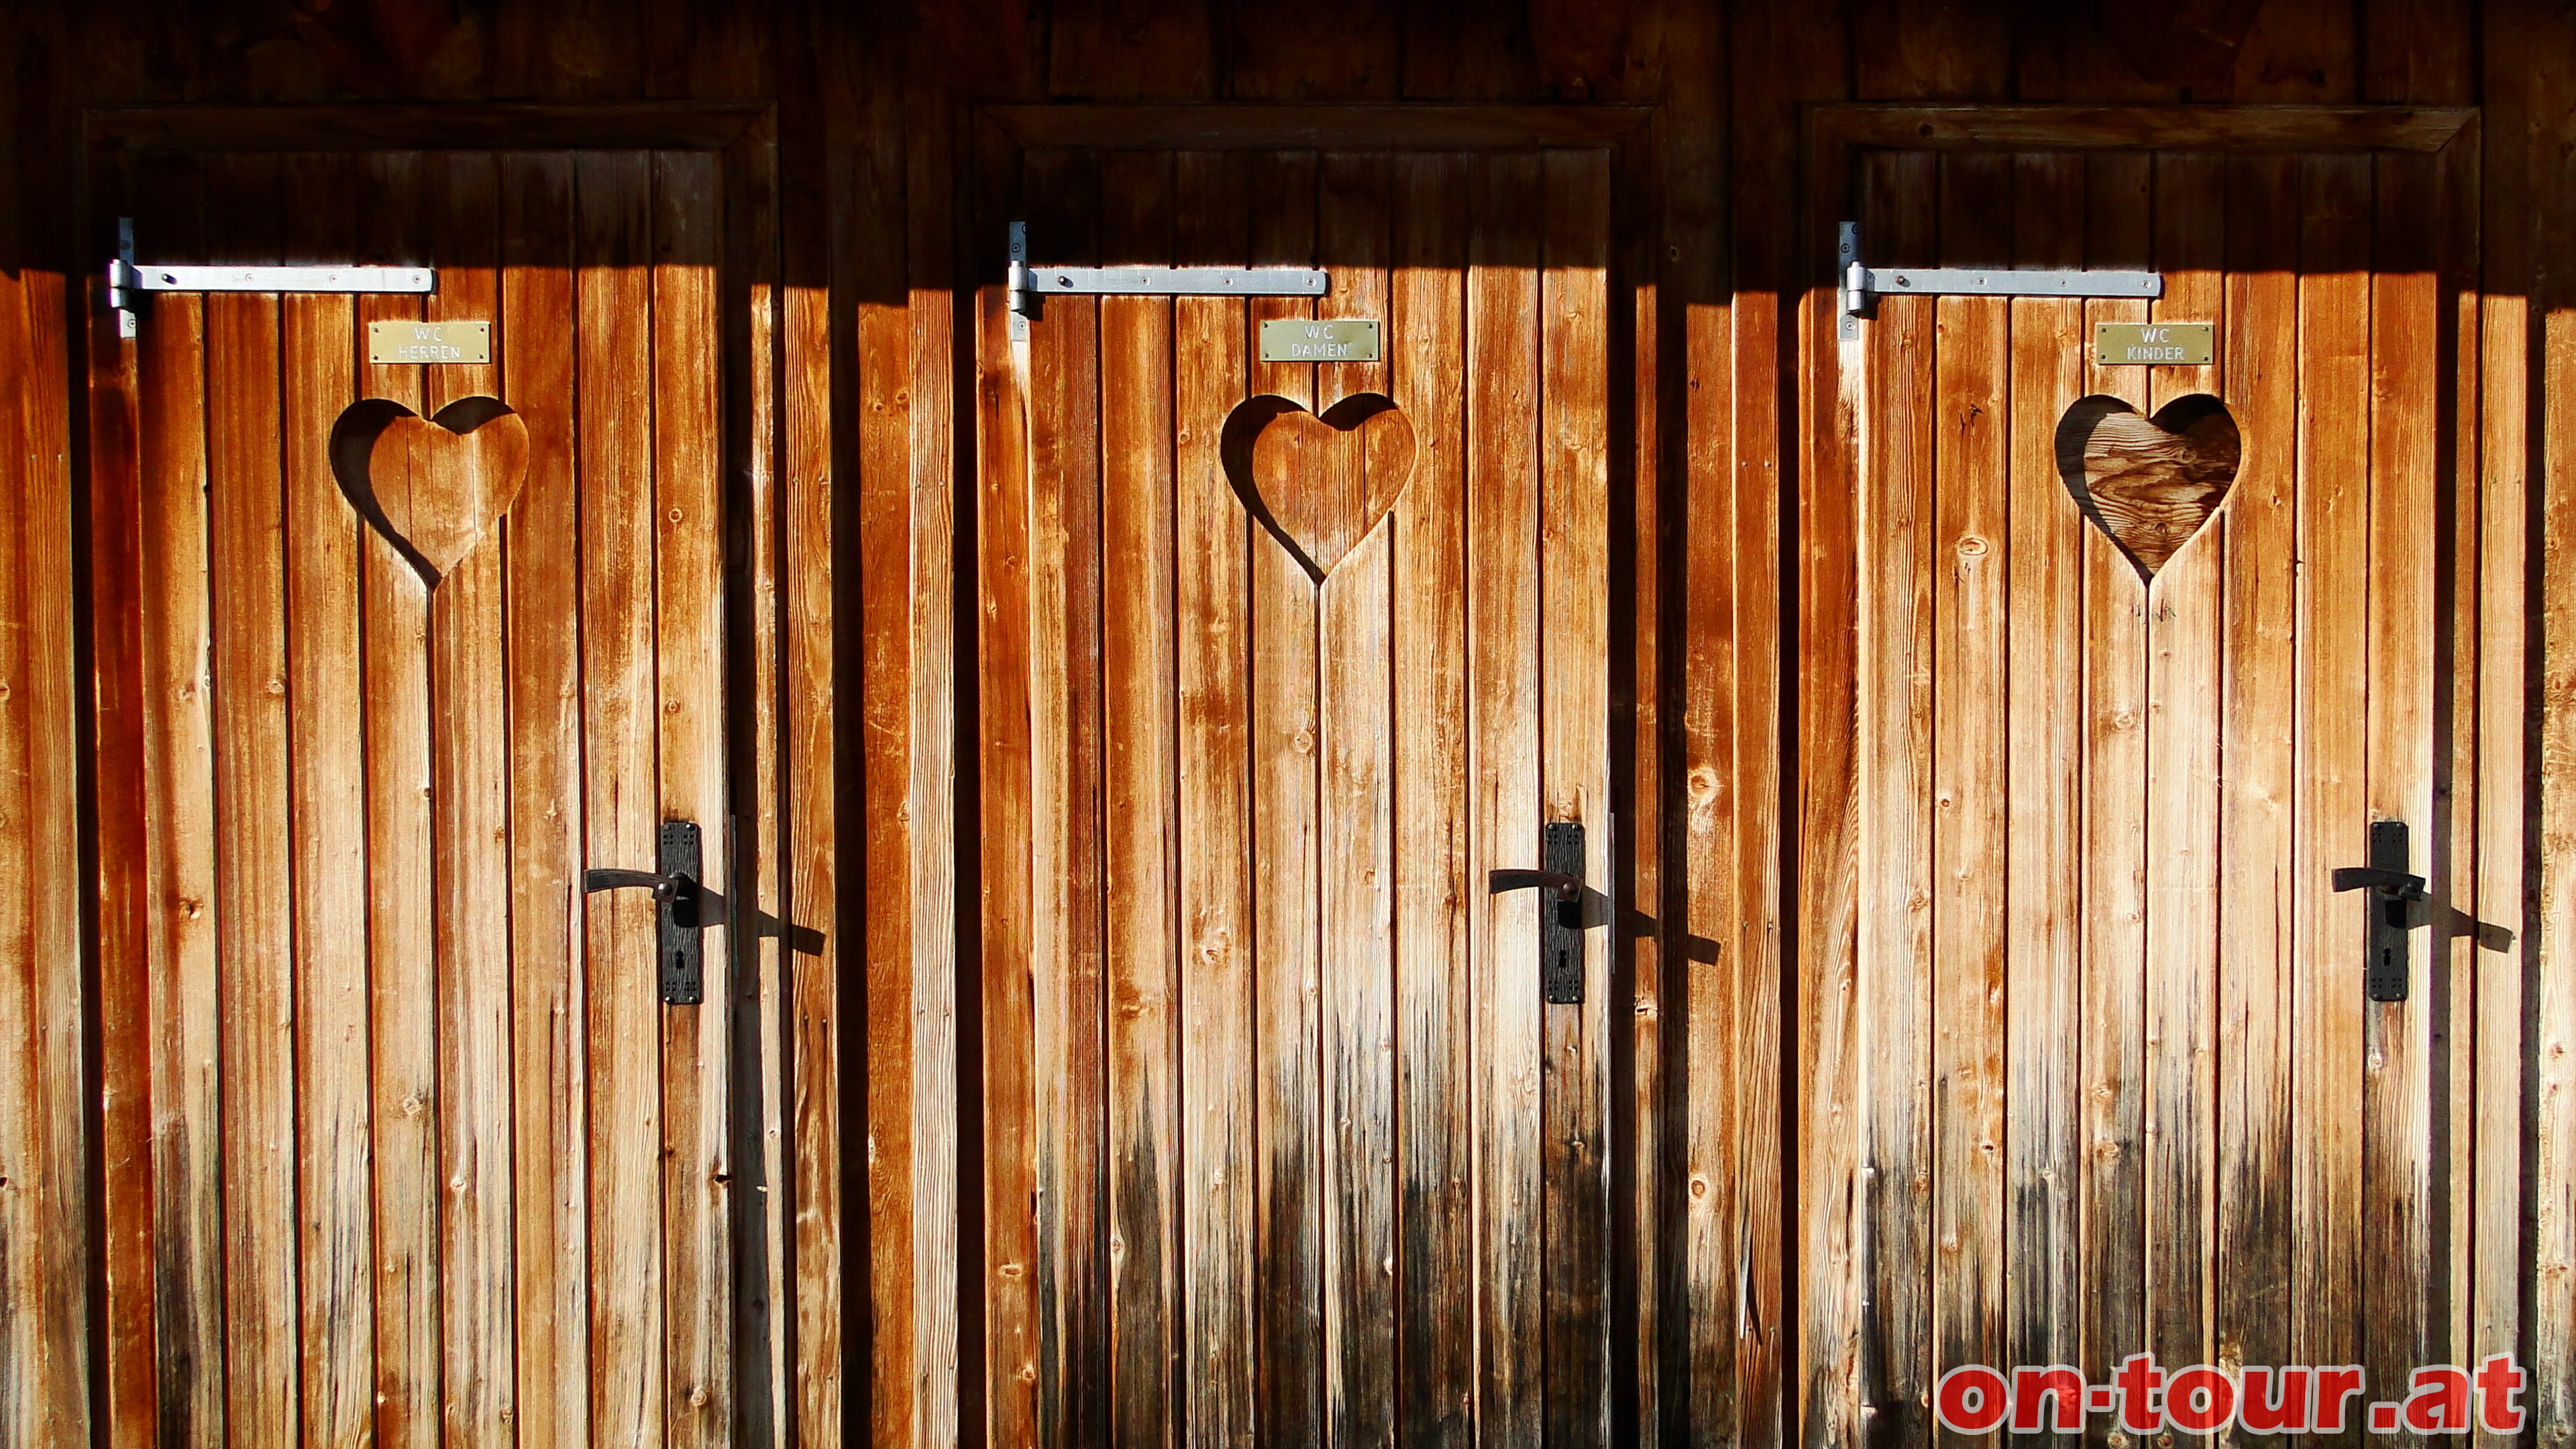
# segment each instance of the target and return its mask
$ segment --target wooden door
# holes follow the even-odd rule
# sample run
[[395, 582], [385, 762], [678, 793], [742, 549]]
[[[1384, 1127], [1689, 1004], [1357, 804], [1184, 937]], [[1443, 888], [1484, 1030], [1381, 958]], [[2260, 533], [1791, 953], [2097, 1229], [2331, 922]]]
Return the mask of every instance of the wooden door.
[[[997, 1444], [1602, 1443], [1608, 1418], [1609, 757], [1609, 164], [1599, 150], [1472, 155], [1037, 150], [1018, 172], [1032, 262], [1323, 266], [1330, 294], [1306, 299], [1056, 297], [1019, 333], [994, 286], [980, 298], [983, 1295], [991, 1441]], [[1548, 822], [1584, 827], [1582, 1001], [1541, 1001], [1539, 893], [1487, 893], [1494, 869], [1538, 867]], [[1306, 317], [1378, 319], [1378, 362], [1261, 362], [1257, 323]]]
[[[138, 679], [142, 858], [103, 863], [142, 899], [140, 960], [109, 960], [115, 1015], [144, 1027], [105, 1075], [149, 1093], [148, 1213], [115, 1204], [111, 1252], [149, 1255], [148, 1302], [112, 1301], [118, 1325], [147, 1324], [161, 1445], [723, 1443], [734, 1413], [727, 928], [705, 931], [703, 1005], [663, 1005], [656, 984], [656, 904], [641, 890], [584, 895], [586, 867], [654, 868], [664, 821], [704, 826], [704, 880], [727, 882], [719, 159], [709, 152], [135, 155], [98, 181], [102, 202], [132, 216], [147, 261], [423, 263], [437, 270], [433, 295], [161, 294], [102, 372], [101, 553], [137, 593], [102, 637], [102, 676]], [[487, 363], [371, 365], [370, 322], [487, 321]]]
[[[1873, 265], [2153, 268], [2165, 277], [2157, 302], [1886, 296], [1840, 350], [1819, 422], [1848, 440], [1856, 479], [1857, 715], [1853, 1078], [1820, 1092], [1820, 1114], [1852, 1100], [1850, 1137], [1817, 1145], [1857, 1168], [1847, 1221], [1854, 1279], [1823, 1287], [1819, 1352], [1898, 1442], [1927, 1442], [1936, 1376], [1958, 1365], [2078, 1365], [2095, 1384], [2140, 1351], [2165, 1365], [2362, 1364], [2372, 1400], [2402, 1397], [2409, 1369], [2510, 1348], [2512, 1325], [2475, 1322], [2474, 1241], [2514, 1241], [2516, 1210], [2471, 1170], [2486, 1094], [2473, 1051], [2517, 1053], [2514, 1013], [2483, 1024], [2477, 984], [2519, 970], [2478, 948], [2475, 751], [2477, 461], [2472, 245], [2443, 226], [2475, 211], [2473, 147], [2296, 150], [2255, 137], [2220, 150], [1862, 150], [1825, 193], [1847, 199]], [[2331, 890], [2334, 869], [2371, 864], [2373, 822], [2403, 821], [2433, 901], [2409, 909], [2402, 1002], [2366, 998], [2370, 900]], [[2093, 359], [2097, 323], [2215, 323], [2207, 365], [2103, 366]]]

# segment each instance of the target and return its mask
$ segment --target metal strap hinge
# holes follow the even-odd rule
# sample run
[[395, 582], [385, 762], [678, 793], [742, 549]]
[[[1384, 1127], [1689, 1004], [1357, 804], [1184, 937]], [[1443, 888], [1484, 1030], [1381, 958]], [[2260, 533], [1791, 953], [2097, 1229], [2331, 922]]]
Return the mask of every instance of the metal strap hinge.
[[1010, 223], [1008, 282], [1010, 311], [1021, 318], [1036, 317], [1042, 295], [1262, 296], [1318, 297], [1328, 293], [1329, 274], [1319, 269], [1133, 266], [1106, 267], [1032, 266], [1028, 263], [1025, 223]]
[[1977, 295], [2019, 297], [2153, 299], [2163, 295], [2162, 275], [2152, 271], [1937, 268], [1878, 269], [1867, 266], [1860, 255], [1858, 223], [1845, 221], [1839, 227], [1838, 258], [1841, 298], [1841, 334], [1846, 338], [1856, 335], [1856, 320], [1868, 313], [1877, 295]]
[[372, 293], [426, 294], [435, 291], [435, 272], [431, 268], [370, 266], [261, 266], [138, 265], [135, 260], [132, 219], [118, 219], [118, 255], [106, 265], [107, 302], [118, 318], [118, 336], [135, 337], [139, 292]]

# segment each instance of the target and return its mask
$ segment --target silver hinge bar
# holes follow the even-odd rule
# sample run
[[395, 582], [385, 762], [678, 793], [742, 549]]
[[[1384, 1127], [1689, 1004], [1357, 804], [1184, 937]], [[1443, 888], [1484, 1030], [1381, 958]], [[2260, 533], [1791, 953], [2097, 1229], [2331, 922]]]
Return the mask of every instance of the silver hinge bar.
[[135, 336], [135, 292], [364, 293], [428, 294], [435, 290], [435, 272], [431, 268], [370, 266], [280, 266], [136, 265], [131, 218], [119, 218], [119, 255], [107, 264], [108, 305], [118, 314], [120, 337]]
[[2027, 297], [2153, 299], [2163, 295], [2163, 278], [2152, 271], [2090, 270], [1919, 268], [1875, 269], [1864, 265], [1859, 254], [1858, 223], [1846, 222], [1840, 225], [1838, 260], [1842, 297], [1842, 323], [1845, 336], [1850, 335], [1856, 319], [1867, 312], [1872, 297], [1880, 295], [1977, 295]]
[[1030, 266], [1027, 261], [1025, 223], [1012, 222], [1010, 234], [1009, 287], [1011, 311], [1022, 317], [1035, 316], [1039, 297], [1049, 294], [1192, 296], [1323, 296], [1329, 289], [1328, 273], [1317, 269], [1135, 266], [1109, 267]]

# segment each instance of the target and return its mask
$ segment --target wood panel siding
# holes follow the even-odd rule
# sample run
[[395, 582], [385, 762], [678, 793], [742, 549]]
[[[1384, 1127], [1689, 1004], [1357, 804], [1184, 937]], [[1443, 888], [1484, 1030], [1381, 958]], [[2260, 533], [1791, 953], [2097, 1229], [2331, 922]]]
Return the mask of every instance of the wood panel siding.
[[[0, 29], [0, 962], [0, 1439], [12, 1443], [972, 1444], [1592, 1441], [1779, 1446], [1935, 1439], [1920, 1392], [1952, 1357], [2115, 1367], [2119, 1346], [2251, 1364], [2522, 1357], [2542, 1445], [2576, 1436], [2576, 986], [2576, 470], [2576, 20], [2534, 0], [2313, 0], [1960, 10], [1871, 0], [1262, 6], [1239, 0], [222, 6], [18, 5]], [[1343, 305], [1385, 321], [1385, 360], [1325, 376], [1255, 363], [1239, 301], [1102, 299], [1088, 359], [1090, 509], [1032, 528], [1033, 406], [998, 290], [1024, 153], [1083, 150], [1090, 255], [1329, 261]], [[1353, 556], [1334, 602], [1240, 509], [1209, 422], [1254, 392], [1395, 394], [1424, 444], [1387, 536], [1466, 516], [1593, 574], [1596, 598], [1476, 566], [1465, 531]], [[437, 607], [403, 555], [345, 513], [314, 438], [348, 392], [416, 409], [498, 387], [530, 431], [529, 474], [492, 564]], [[1579, 1020], [1502, 989], [1483, 964], [1535, 954], [1527, 896], [1486, 896], [1484, 838], [1565, 806], [1544, 640], [1570, 605], [1602, 639], [1599, 851], [1616, 907]], [[2070, 391], [2157, 405], [2198, 389], [2224, 398], [2245, 450], [2220, 515], [2147, 588], [2067, 500], [2048, 437]], [[700, 811], [744, 914], [707, 940], [731, 1031], [665, 1027], [623, 954], [653, 931], [640, 900], [581, 896], [580, 869], [644, 846], [664, 793]], [[1866, 200], [1932, 256], [2161, 269], [2164, 300], [1891, 305], [1847, 370], [1834, 319], [1832, 228]], [[130, 342], [97, 297], [119, 214], [151, 258], [443, 259], [437, 297], [160, 297]], [[2361, 901], [2321, 889], [2379, 811], [2407, 816], [2436, 894], [2396, 1008], [2351, 989]], [[1092, 762], [1086, 917], [1029, 868], [1045, 746]], [[488, 370], [370, 367], [356, 326], [486, 308], [499, 320]], [[2217, 360], [2188, 374], [2091, 367], [2095, 321], [2214, 318]], [[693, 481], [586, 560], [516, 542], [587, 536], [613, 459]], [[1607, 496], [1599, 539], [1557, 536], [1499, 480], [1592, 468]], [[1533, 329], [1599, 333], [1600, 428], [1568, 421]], [[1491, 1118], [1497, 1094], [1590, 1072], [1607, 1120]], [[1328, 629], [1388, 646], [1296, 685], [1252, 651], [1318, 652]], [[702, 606], [611, 631], [543, 622], [670, 591]], [[1042, 570], [1088, 560], [1089, 621], [1038, 619]], [[1514, 1193], [1553, 1180], [1603, 1204], [1598, 1243]], [[1040, 718], [1032, 672], [1073, 661], [1097, 702]], [[473, 776], [436, 719], [506, 741], [507, 777]], [[1879, 917], [1882, 863], [1921, 887], [1921, 911]], [[1910, 493], [1855, 486], [1908, 435]], [[1423, 972], [1329, 974], [1387, 939]], [[583, 682], [596, 663], [643, 691], [625, 715]], [[683, 440], [651, 420], [712, 406], [724, 427]], [[1350, 914], [1281, 916], [1335, 880]], [[1496, 1234], [1566, 1261], [1529, 1279]], [[482, 620], [462, 652], [432, 613]]]

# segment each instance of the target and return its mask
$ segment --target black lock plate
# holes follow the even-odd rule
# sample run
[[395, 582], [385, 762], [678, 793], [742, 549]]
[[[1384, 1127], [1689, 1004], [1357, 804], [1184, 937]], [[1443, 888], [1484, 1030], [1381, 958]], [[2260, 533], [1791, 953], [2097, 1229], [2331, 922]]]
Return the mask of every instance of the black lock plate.
[[702, 835], [700, 825], [687, 820], [666, 820], [660, 828], [657, 867], [660, 874], [682, 882], [659, 902], [657, 957], [661, 1000], [667, 1005], [701, 1005], [703, 998], [703, 964]]
[[[2372, 1002], [2403, 1002], [2409, 995], [2408, 927], [2413, 903], [2392, 892], [2373, 891], [2368, 896], [2366, 995]], [[2369, 866], [2376, 870], [2402, 875], [2409, 870], [2410, 843], [2407, 823], [2399, 819], [2373, 820], [2370, 829]]]
[[[1553, 891], [1540, 892], [1541, 932], [1541, 960], [1543, 1000], [1550, 1004], [1579, 1004], [1585, 999], [1584, 899], [1578, 890], [1572, 899], [1562, 899]], [[1580, 822], [1554, 822], [1543, 825], [1542, 868], [1578, 881], [1586, 879], [1584, 825]]]

